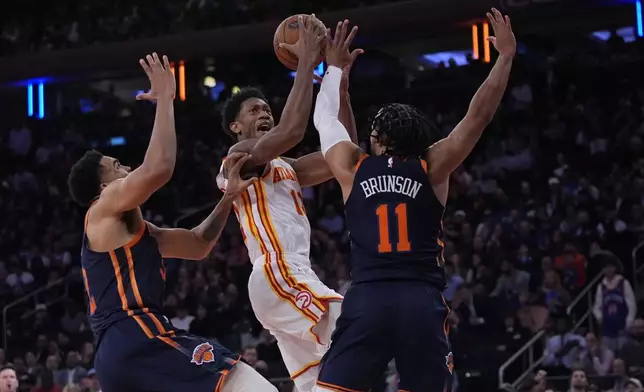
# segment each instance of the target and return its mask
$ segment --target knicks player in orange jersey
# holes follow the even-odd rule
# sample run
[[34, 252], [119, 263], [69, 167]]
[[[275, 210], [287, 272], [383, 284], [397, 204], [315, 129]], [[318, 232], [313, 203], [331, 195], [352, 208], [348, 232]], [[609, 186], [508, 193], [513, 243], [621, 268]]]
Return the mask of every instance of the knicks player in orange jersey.
[[[296, 160], [280, 157], [303, 139], [309, 120], [313, 93], [311, 76], [325, 35], [324, 26], [313, 16], [308, 28], [299, 19], [300, 39], [294, 46], [286, 47], [297, 55], [299, 62], [294, 84], [283, 111], [279, 125], [275, 125], [271, 109], [262, 93], [255, 89], [244, 89], [227, 102], [223, 111], [223, 129], [238, 142], [229, 150], [248, 152], [253, 156], [244, 167], [256, 172], [259, 178], [235, 200], [235, 209], [253, 267], [248, 286], [251, 304], [257, 318], [276, 338], [287, 369], [299, 392], [308, 392], [314, 387], [318, 372], [318, 365], [326, 349], [340, 311], [342, 297], [322, 283], [312, 269], [309, 257], [311, 232], [301, 194], [301, 187], [316, 185], [333, 177], [321, 153], [313, 153]], [[347, 65], [342, 92], [343, 123], [351, 130], [355, 141], [355, 128], [347, 91], [347, 79], [350, 66], [361, 51], [346, 54], [353, 60]], [[218, 184], [223, 191], [229, 187], [225, 166], [217, 177]], [[344, 43], [347, 49], [357, 32], [355, 28]], [[348, 21], [339, 24], [339, 28], [347, 27]]]
[[95, 369], [105, 392], [193, 391], [198, 392], [227, 391], [233, 392], [274, 391], [278, 390], [249, 366], [238, 361], [240, 357], [213, 341], [179, 330], [173, 326], [163, 312], [165, 277], [164, 257], [199, 260], [208, 254], [223, 230], [234, 201], [253, 180], [242, 180], [238, 172], [252, 157], [243, 153], [232, 154], [226, 162], [229, 178], [226, 192], [209, 217], [193, 230], [159, 228], [143, 220], [140, 207], [153, 193], [169, 181], [174, 169], [177, 150], [173, 106], [176, 84], [166, 56], [162, 61], [154, 54], [139, 62], [152, 82], [151, 91], [136, 98], [157, 101], [155, 124], [143, 164], [133, 171], [113, 157], [104, 156], [96, 150], [88, 151], [72, 168], [68, 182], [71, 195], [80, 204], [89, 206], [86, 216], [81, 255], [82, 270], [89, 302], [88, 315], [96, 346]]

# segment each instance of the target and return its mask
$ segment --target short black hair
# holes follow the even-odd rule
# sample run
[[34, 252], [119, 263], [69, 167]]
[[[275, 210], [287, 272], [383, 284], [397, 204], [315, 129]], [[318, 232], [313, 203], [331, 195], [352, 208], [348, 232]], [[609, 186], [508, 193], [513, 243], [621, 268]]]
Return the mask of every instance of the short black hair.
[[75, 163], [70, 172], [68, 179], [68, 186], [71, 197], [79, 204], [85, 206], [89, 205], [100, 193], [100, 173], [99, 175], [100, 164], [103, 154], [96, 150], [89, 150]]
[[404, 158], [415, 158], [422, 157], [427, 149], [434, 143], [440, 139], [440, 133], [436, 127], [432, 125], [425, 115], [421, 113], [418, 109], [410, 105], [395, 103], [387, 104], [380, 108], [372, 122], [370, 132], [377, 131], [377, 142], [385, 148], [385, 153], [392, 156]]
[[222, 121], [221, 125], [224, 131], [235, 140], [237, 140], [238, 135], [230, 130], [230, 124], [235, 121], [239, 113], [244, 102], [249, 99], [253, 98], [257, 98], [268, 102], [265, 95], [257, 88], [251, 87], [244, 87], [237, 93], [233, 95], [225, 102], [221, 113]]

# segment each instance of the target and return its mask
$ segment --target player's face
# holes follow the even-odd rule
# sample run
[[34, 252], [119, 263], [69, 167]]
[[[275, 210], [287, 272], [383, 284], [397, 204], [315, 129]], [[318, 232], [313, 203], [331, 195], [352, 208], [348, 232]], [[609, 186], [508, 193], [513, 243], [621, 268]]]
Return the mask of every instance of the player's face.
[[0, 392], [15, 392], [18, 387], [18, 381], [16, 376], [16, 372], [12, 369], [4, 369], [0, 374]]
[[250, 98], [243, 103], [239, 114], [236, 121], [231, 125], [233, 132], [237, 133], [240, 139], [258, 138], [272, 129], [274, 125], [274, 120], [270, 106], [264, 100], [257, 98]]
[[372, 129], [370, 136], [370, 145], [371, 151], [373, 155], [380, 155], [384, 154], [385, 150], [385, 147], [381, 145], [378, 141], [378, 135], [376, 131]]
[[127, 166], [121, 164], [118, 159], [106, 156], [101, 158], [100, 168], [102, 187], [103, 187], [115, 180], [126, 177], [132, 169]]

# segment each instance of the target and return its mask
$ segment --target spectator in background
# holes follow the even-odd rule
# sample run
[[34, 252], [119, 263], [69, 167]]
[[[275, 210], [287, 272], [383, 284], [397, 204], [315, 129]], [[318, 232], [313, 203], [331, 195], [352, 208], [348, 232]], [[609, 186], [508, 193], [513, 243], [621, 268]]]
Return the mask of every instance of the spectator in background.
[[497, 280], [495, 288], [490, 295], [493, 296], [499, 296], [505, 299], [507, 304], [511, 309], [516, 310], [520, 307], [520, 303], [523, 298], [527, 298], [529, 294], [529, 290], [530, 276], [527, 272], [517, 269], [514, 263], [506, 259], [501, 262], [501, 270], [502, 274]]
[[605, 276], [597, 287], [593, 309], [593, 314], [602, 327], [603, 340], [607, 347], [615, 352], [619, 352], [626, 341], [626, 329], [631, 326], [635, 318], [637, 311], [636, 301], [631, 285], [622, 275], [618, 273], [619, 261], [614, 257], [606, 257], [604, 271]]
[[604, 345], [601, 342], [594, 333], [591, 332], [586, 334], [586, 348], [580, 351], [578, 362], [578, 366], [584, 370], [588, 374], [602, 376], [609, 374], [615, 356], [613, 352]]
[[186, 304], [182, 300], [177, 307], [176, 312], [176, 316], [171, 319], [171, 322], [174, 327], [187, 331], [190, 331], [190, 326], [195, 317], [189, 314]]
[[449, 262], [445, 264], [445, 271], [447, 286], [443, 293], [443, 295], [446, 301], [451, 302], [455, 295], [458, 288], [464, 283], [464, 279], [455, 271], [454, 265]]
[[56, 378], [55, 381], [57, 385], [64, 386], [71, 384], [77, 384], [87, 375], [87, 370], [83, 368], [80, 364], [81, 359], [80, 354], [76, 351], [69, 351], [67, 355], [65, 368], [59, 371], [55, 375]]
[[570, 324], [568, 318], [562, 317], [555, 321], [554, 327], [556, 332], [546, 340], [546, 347], [544, 351], [545, 359], [543, 365], [549, 368], [548, 373], [555, 375], [567, 374], [573, 367], [578, 357], [580, 351], [586, 348], [586, 340], [581, 336], [570, 332]]
[[81, 388], [77, 385], [75, 384], [68, 384], [70, 385], [66, 385], [63, 389], [62, 392], [82, 392]]
[[612, 372], [615, 378], [614, 384], [611, 389], [612, 392], [625, 392], [629, 381], [629, 377], [627, 373], [625, 361], [619, 358], [615, 358], [613, 362], [612, 367]]
[[564, 285], [572, 290], [578, 290], [586, 283], [586, 273], [587, 259], [580, 253], [579, 253], [575, 245], [571, 243], [567, 243], [564, 248], [563, 253], [555, 259], [555, 266], [557, 270], [559, 270], [563, 277]]
[[0, 368], [0, 392], [16, 392], [18, 388], [19, 384], [15, 369], [11, 366], [5, 365]]
[[586, 373], [582, 370], [574, 370], [570, 377], [570, 383], [569, 392], [587, 392], [588, 390], [589, 384]]
[[99, 381], [96, 375], [95, 369], [90, 369], [88, 372], [86, 377], [82, 379], [81, 384], [84, 392], [101, 392], [101, 389]]
[[627, 383], [626, 386], [625, 392], [642, 392], [644, 391], [642, 383], [639, 379], [634, 378], [630, 378]]
[[46, 369], [40, 373], [37, 377], [36, 387], [34, 388], [33, 392], [62, 392], [62, 388], [54, 383], [54, 372], [48, 369]]
[[629, 335], [620, 353], [620, 357], [623, 358], [627, 365], [629, 374], [644, 380], [644, 319], [638, 318], [633, 323], [630, 329], [628, 329]]

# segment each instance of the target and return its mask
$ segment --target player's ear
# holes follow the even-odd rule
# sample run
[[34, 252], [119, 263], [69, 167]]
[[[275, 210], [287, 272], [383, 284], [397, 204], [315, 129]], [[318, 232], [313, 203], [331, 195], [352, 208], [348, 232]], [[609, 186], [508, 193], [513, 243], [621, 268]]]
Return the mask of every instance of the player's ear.
[[241, 124], [235, 121], [234, 121], [230, 123], [229, 128], [232, 132], [238, 135], [241, 133], [242, 128]]

